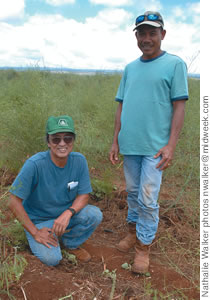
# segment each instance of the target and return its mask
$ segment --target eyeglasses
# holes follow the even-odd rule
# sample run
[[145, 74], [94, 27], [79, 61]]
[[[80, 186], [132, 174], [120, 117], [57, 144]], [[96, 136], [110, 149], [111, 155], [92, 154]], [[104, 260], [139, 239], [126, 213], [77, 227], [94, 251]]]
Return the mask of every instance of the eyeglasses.
[[50, 139], [53, 144], [59, 144], [61, 141], [62, 139], [66, 144], [70, 144], [73, 143], [74, 139], [74, 137], [72, 136], [67, 136], [61, 137], [55, 136], [57, 137], [51, 137]]
[[145, 20], [152, 21], [160, 21], [163, 25], [163, 22], [162, 17], [156, 14], [149, 14], [147, 15], [141, 15], [136, 18], [135, 26], [136, 25], [137, 25]]

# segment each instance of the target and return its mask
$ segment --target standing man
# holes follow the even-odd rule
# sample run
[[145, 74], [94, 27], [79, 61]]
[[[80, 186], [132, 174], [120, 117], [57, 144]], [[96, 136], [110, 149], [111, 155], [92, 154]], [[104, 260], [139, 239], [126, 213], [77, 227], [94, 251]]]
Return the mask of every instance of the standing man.
[[162, 171], [170, 166], [181, 129], [183, 125], [185, 110], [185, 102], [188, 98], [187, 71], [185, 63], [178, 57], [161, 50], [161, 43], [165, 36], [166, 32], [162, 16], [157, 12], [148, 11], [136, 18], [135, 28], [134, 29], [138, 47], [142, 51], [143, 55], [126, 66], [117, 94], [116, 99], [119, 103], [116, 114], [113, 144], [110, 151], [110, 160], [113, 165], [117, 163], [119, 150], [124, 156], [124, 172], [126, 181], [128, 209], [127, 220], [129, 231], [126, 237], [117, 244], [117, 249], [124, 252], [135, 246], [135, 256], [132, 271], [136, 273], [144, 273], [148, 271], [149, 265], [149, 249], [158, 229], [159, 213], [158, 197], [161, 183]]
[[81, 154], [76, 152], [72, 152], [75, 139], [75, 135], [74, 122], [70, 116], [61, 116], [57, 117], [51, 116], [48, 120], [46, 126], [46, 135], [49, 151], [37, 153], [26, 161], [12, 186], [9, 207], [24, 227], [29, 245], [33, 254], [47, 265], [54, 266], [58, 264], [62, 258], [59, 242], [59, 237], [64, 246], [82, 262], [88, 262], [91, 258], [90, 254], [84, 249], [80, 247], [91, 235], [102, 220], [102, 214], [99, 208], [88, 204], [89, 194], [92, 190], [90, 182], [88, 167], [85, 157]]

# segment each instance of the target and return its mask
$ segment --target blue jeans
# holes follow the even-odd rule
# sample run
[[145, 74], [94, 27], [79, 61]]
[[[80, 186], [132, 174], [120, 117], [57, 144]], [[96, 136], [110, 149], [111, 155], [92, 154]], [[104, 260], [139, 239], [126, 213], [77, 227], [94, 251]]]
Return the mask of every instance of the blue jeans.
[[[85, 207], [75, 215], [71, 218], [68, 226], [66, 230], [71, 229], [70, 231], [62, 235], [61, 240], [65, 247], [71, 249], [75, 249], [87, 240], [91, 235], [102, 220], [102, 213], [98, 207], [92, 205], [88, 205]], [[45, 264], [49, 266], [53, 266], [58, 265], [62, 257], [60, 245], [56, 247], [50, 245], [51, 248], [48, 248], [44, 245], [38, 242], [34, 239], [30, 233], [25, 230], [27, 239], [29, 243], [30, 248], [33, 254], [38, 258]], [[52, 228], [55, 220], [53, 219], [35, 225], [39, 229], [44, 228], [42, 227]]]
[[159, 218], [159, 206], [157, 202], [161, 183], [162, 179], [162, 171], [161, 171], [155, 167], [161, 159], [160, 157], [155, 160], [152, 156], [130, 155], [124, 155], [124, 171], [126, 182], [126, 187], [128, 194], [127, 198], [128, 206], [128, 210], [127, 223], [136, 223], [136, 231], [137, 237], [143, 244], [147, 245], [151, 244], [154, 238], [158, 228]]

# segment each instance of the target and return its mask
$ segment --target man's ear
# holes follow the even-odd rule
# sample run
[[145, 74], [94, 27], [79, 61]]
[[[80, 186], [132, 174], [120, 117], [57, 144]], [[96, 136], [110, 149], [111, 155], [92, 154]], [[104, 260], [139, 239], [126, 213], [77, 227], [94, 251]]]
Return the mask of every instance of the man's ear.
[[137, 37], [137, 31], [136, 29], [135, 33], [136, 39]]
[[45, 137], [48, 148], [50, 149], [49, 137], [49, 133], [48, 135], [47, 133]]
[[162, 41], [164, 39], [166, 34], [166, 30], [162, 30], [161, 35], [161, 36]]

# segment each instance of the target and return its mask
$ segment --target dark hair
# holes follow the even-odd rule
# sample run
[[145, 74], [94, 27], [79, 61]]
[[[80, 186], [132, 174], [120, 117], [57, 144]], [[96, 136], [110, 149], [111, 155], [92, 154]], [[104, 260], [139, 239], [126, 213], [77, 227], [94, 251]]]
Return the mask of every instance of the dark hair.
[[46, 137], [46, 142], [49, 143], [49, 134], [47, 132]]

